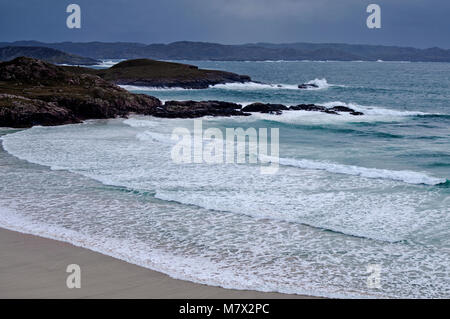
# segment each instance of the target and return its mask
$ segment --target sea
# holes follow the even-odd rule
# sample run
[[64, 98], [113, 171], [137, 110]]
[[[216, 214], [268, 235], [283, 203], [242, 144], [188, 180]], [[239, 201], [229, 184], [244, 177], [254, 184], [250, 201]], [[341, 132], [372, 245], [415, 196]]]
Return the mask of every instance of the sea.
[[[154, 96], [162, 100], [218, 100], [247, 104], [257, 102], [291, 104], [312, 103], [329, 107], [343, 104], [365, 114], [361, 116], [301, 111], [284, 111], [282, 115], [254, 113], [247, 117], [204, 117], [201, 122], [204, 128], [217, 128], [224, 132], [229, 128], [279, 128], [279, 168], [275, 174], [261, 174], [260, 163], [177, 163], [171, 154], [174, 147], [173, 133], [178, 127], [193, 131], [193, 119], [164, 119], [138, 115], [108, 120], [90, 120], [80, 124], [51, 127], [38, 126], [24, 130], [1, 128], [0, 175], [0, 227], [64, 241], [167, 274], [174, 278], [220, 287], [341, 298], [450, 298], [450, 63], [294, 61], [235, 62], [213, 61], [181, 61], [203, 68], [223, 70], [251, 76], [254, 82], [215, 85], [205, 89], [159, 88], [124, 86], [130, 91]], [[300, 91], [297, 84], [314, 83], [318, 87]], [[113, 65], [116, 61], [105, 61], [101, 67]]]

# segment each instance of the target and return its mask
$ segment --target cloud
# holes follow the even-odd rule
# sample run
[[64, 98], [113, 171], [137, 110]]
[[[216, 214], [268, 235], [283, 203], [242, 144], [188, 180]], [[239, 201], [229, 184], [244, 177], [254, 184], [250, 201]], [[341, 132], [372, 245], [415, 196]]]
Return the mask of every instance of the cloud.
[[[340, 11], [344, 7], [341, 1], [325, 0], [237, 0], [191, 0], [190, 2], [195, 6], [203, 8], [203, 11], [212, 12], [218, 15], [229, 17], [248, 19], [267, 19], [292, 18], [311, 19], [316, 16], [326, 15], [333, 18], [333, 12]], [[345, 4], [361, 2], [356, 0], [347, 0]]]
[[[339, 42], [406, 45], [423, 47], [438, 46], [449, 48], [448, 33], [450, 29], [450, 21], [447, 16], [450, 9], [450, 1], [446, 0], [340, 0], [153, 0], [73, 0], [69, 1], [53, 0], [32, 1], [28, 0], [0, 0], [0, 41], [11, 41], [29, 39], [51, 42], [60, 41], [125, 41], [150, 43], [189, 40], [228, 43], [263, 42]], [[65, 24], [66, 16], [65, 7], [70, 3], [80, 4], [82, 11], [82, 28], [78, 30], [68, 30]], [[366, 8], [369, 3], [378, 3], [382, 10], [382, 28], [378, 30], [368, 30], [365, 23], [367, 17]]]

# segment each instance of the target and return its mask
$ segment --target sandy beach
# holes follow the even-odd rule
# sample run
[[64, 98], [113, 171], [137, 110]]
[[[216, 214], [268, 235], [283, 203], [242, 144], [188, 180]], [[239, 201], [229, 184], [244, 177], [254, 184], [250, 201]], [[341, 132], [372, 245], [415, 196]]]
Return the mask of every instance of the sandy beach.
[[[208, 286], [174, 279], [164, 274], [134, 265], [117, 259], [66, 243], [12, 231], [0, 228], [0, 298], [194, 298], [312, 298], [307, 296], [281, 294], [277, 293], [265, 293], [253, 291], [241, 291]], [[68, 289], [66, 283], [67, 276], [66, 269], [68, 264], [78, 264], [81, 269], [81, 289]]]

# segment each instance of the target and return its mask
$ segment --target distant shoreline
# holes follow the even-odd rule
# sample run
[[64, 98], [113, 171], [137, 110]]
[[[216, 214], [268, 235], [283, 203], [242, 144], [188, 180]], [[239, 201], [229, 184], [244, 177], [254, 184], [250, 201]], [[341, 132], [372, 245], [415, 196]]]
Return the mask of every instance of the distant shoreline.
[[266, 43], [255, 43], [235, 45], [227, 45], [216, 43], [184, 41], [180, 41], [167, 44], [150, 44], [119, 42], [112, 43], [106, 42], [70, 42], [48, 43], [36, 41], [17, 41], [13, 42], [0, 42], [0, 48], [9, 46], [36, 47], [44, 47], [59, 50], [67, 53], [98, 60], [105, 59], [125, 59], [148, 58], [160, 60], [186, 60], [239, 61], [300, 61], [304, 60], [321, 61], [331, 60], [336, 61], [375, 61], [379, 60], [388, 61], [435, 62], [450, 62], [450, 50], [437, 47], [422, 49], [411, 47], [406, 47], [379, 45], [365, 45], [338, 43], [286, 43], [282, 44]]

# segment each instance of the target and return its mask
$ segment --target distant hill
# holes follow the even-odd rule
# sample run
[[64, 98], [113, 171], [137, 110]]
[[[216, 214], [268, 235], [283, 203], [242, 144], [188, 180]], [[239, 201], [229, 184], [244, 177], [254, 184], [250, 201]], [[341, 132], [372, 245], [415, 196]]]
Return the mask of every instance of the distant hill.
[[98, 64], [99, 61], [91, 58], [87, 58], [73, 54], [69, 54], [56, 49], [36, 46], [37, 47], [25, 46], [9, 46], [5, 47], [0, 47], [0, 61], [9, 61], [22, 56], [44, 60], [44, 61], [55, 64], [83, 65], [91, 65]]
[[226, 45], [214, 43], [181, 41], [168, 44], [149, 44], [119, 42], [113, 43], [92, 42], [84, 43], [65, 42], [57, 43], [45, 43], [34, 41], [19, 41], [12, 43], [0, 43], [0, 47], [5, 46], [47, 47], [95, 59], [126, 59], [145, 58], [169, 60], [219, 60], [232, 61], [295, 60], [326, 60], [349, 61], [359, 60], [370, 61], [382, 60], [387, 61], [413, 61], [450, 62], [450, 50], [438, 48], [420, 49], [409, 47], [386, 46], [376, 45], [361, 45], [330, 43], [293, 43], [283, 44], [257, 43], [238, 45]]

